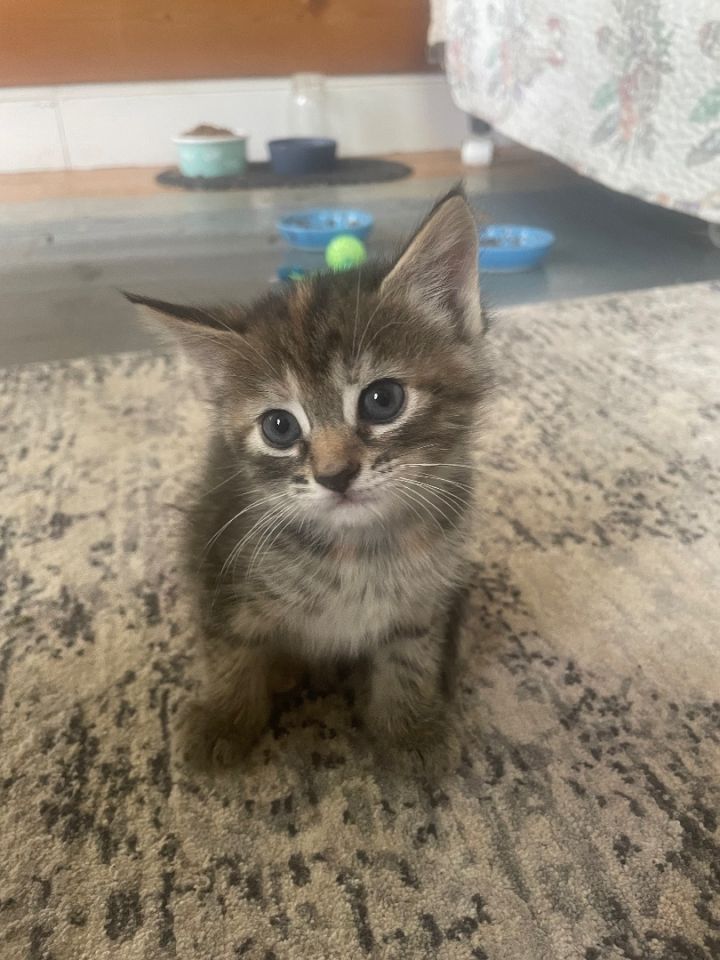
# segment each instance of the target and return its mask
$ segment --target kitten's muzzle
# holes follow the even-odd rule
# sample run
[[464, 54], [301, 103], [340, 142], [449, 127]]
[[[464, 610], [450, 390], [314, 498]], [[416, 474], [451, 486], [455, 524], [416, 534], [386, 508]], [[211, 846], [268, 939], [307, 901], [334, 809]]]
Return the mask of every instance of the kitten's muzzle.
[[317, 483], [336, 493], [343, 494], [347, 491], [350, 485], [361, 469], [359, 464], [349, 464], [339, 471], [333, 473], [315, 474], [314, 477]]

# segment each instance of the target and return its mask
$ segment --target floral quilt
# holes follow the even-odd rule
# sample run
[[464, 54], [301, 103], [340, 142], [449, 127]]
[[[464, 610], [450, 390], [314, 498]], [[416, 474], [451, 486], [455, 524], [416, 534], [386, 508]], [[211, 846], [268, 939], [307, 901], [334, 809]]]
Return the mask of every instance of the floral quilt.
[[463, 110], [488, 122], [510, 138], [548, 154], [612, 188], [720, 223], [720, 0], [434, 0], [430, 41], [445, 43], [446, 68], [454, 99]]

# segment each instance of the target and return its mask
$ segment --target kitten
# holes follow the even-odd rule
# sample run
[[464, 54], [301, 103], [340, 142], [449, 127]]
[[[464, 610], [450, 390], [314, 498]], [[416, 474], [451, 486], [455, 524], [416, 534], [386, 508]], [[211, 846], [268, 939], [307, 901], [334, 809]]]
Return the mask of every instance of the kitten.
[[128, 294], [149, 320], [170, 330], [203, 370], [215, 417], [202, 489], [188, 513], [187, 568], [196, 574], [207, 682], [203, 703], [190, 708], [184, 725], [192, 758], [225, 765], [251, 748], [268, 722], [274, 670], [286, 662], [363, 661], [370, 671], [366, 723], [382, 742], [412, 743], [435, 734], [451, 691], [455, 644], [450, 626], [466, 573], [462, 550], [471, 533], [470, 515], [475, 493], [471, 454], [490, 379], [482, 337], [485, 321], [479, 293], [476, 226], [463, 192], [454, 190], [438, 203], [394, 264], [372, 263], [341, 273], [312, 275], [247, 307], [206, 308], [179, 306]]

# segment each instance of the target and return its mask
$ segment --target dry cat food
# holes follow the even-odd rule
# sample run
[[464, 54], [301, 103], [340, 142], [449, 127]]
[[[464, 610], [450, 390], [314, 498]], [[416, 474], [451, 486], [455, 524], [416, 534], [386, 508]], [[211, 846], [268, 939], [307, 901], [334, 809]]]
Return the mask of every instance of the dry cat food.
[[222, 128], [207, 124], [200, 124], [191, 130], [184, 133], [183, 136], [190, 137], [222, 137], [235, 136], [234, 132], [226, 128]]

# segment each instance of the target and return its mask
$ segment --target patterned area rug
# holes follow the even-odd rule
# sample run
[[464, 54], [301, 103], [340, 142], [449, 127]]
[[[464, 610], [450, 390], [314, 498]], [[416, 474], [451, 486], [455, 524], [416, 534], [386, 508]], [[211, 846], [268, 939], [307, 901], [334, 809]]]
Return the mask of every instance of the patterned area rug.
[[178, 362], [145, 353], [6, 370], [1, 381], [3, 573], [0, 816], [0, 952], [3, 960], [158, 960], [428, 958], [495, 960], [708, 960], [720, 956], [720, 545], [720, 287], [702, 285], [523, 308], [501, 317], [492, 335], [500, 358], [501, 390], [478, 458], [484, 472], [484, 516], [477, 533], [473, 596], [464, 631], [462, 719], [445, 778], [374, 764], [341, 696], [295, 698], [243, 770], [212, 780], [192, 775], [174, 762], [171, 731], [173, 709], [193, 681], [194, 633], [177, 582], [172, 540], [175, 504], [194, 469], [204, 418]]

